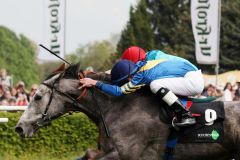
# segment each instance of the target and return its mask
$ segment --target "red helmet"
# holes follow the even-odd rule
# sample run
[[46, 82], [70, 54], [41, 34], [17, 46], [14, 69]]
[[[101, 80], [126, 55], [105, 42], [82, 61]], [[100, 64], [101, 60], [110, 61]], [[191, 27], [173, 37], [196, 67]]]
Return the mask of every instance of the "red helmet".
[[146, 55], [145, 51], [141, 48], [136, 46], [132, 46], [128, 48], [123, 52], [122, 59], [124, 59], [129, 60], [135, 63], [137, 63], [139, 61], [145, 60], [146, 56]]

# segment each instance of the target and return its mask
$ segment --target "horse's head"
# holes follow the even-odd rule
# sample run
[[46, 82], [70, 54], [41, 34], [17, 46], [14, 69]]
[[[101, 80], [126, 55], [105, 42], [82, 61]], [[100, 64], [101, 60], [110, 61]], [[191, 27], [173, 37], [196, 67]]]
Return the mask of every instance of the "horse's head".
[[[62, 115], [71, 111], [75, 111], [80, 109], [82, 105], [76, 104], [78, 96], [83, 94], [84, 89], [79, 89], [79, 73], [81, 73], [79, 69], [79, 65], [78, 64], [72, 65], [65, 69], [62, 67], [52, 74], [41, 83], [38, 89], [28, 107], [23, 114], [17, 124], [15, 129], [18, 134], [23, 137], [32, 137], [33, 133], [39, 129], [39, 128], [48, 124], [54, 119], [55, 119]], [[73, 105], [78, 105], [76, 106]]]

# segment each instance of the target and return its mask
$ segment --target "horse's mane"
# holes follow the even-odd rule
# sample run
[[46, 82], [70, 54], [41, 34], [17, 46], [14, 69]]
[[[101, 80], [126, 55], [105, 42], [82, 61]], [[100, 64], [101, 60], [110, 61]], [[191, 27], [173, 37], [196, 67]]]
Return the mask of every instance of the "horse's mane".
[[[59, 73], [63, 73], [63, 77], [61, 78], [70, 79], [79, 79], [79, 72], [83, 72], [80, 68], [80, 64], [78, 63], [74, 64], [72, 64], [65, 69], [64, 70], [63, 65], [61, 66], [46, 78], [46, 80], [47, 80]], [[111, 83], [111, 78], [110, 74], [104, 72], [100, 72], [96, 73], [92, 72], [92, 73], [86, 75], [87, 77], [104, 82], [105, 83]], [[139, 94], [149, 94], [151, 93], [149, 87], [147, 86], [142, 88], [136, 92], [134, 93]]]
[[81, 72], [80, 68], [80, 64], [78, 63], [76, 64], [72, 64], [67, 68], [64, 70], [63, 78], [68, 79], [78, 79], [79, 75], [79, 72]]
[[65, 65], [63, 64], [57, 69], [54, 71], [49, 75], [44, 79], [47, 80], [60, 73], [63, 73], [63, 77], [62, 78], [70, 79], [74, 79], [78, 78], [78, 76], [80, 65], [78, 62], [77, 64], [73, 64], [68, 67], [65, 70]]
[[[70, 65], [69, 67], [65, 69], [64, 73], [63, 78], [70, 79], [79, 79], [79, 72], [83, 73], [86, 72], [80, 69], [80, 64], [78, 63], [76, 64]], [[94, 73], [96, 72], [87, 72], [89, 73], [84, 76], [97, 80], [102, 81], [106, 83], [110, 83], [110, 81], [111, 79], [109, 74], [102, 72]]]

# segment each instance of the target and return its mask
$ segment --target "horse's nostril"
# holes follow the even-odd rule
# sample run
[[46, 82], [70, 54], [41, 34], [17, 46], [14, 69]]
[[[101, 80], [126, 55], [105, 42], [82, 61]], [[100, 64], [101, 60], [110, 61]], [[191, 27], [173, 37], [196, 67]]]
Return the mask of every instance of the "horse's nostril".
[[15, 128], [15, 131], [20, 135], [22, 135], [23, 131], [23, 128], [19, 126]]

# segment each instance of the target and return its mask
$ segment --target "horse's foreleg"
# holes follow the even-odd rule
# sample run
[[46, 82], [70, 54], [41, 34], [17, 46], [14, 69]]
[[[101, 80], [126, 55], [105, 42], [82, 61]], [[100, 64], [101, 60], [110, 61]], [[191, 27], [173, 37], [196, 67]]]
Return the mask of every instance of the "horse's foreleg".
[[102, 153], [98, 154], [95, 158], [95, 160], [120, 160], [118, 153], [119, 152], [113, 151], [112, 152], [105, 154]]

